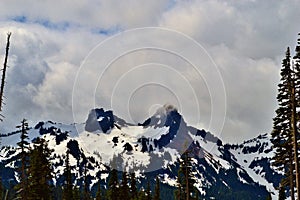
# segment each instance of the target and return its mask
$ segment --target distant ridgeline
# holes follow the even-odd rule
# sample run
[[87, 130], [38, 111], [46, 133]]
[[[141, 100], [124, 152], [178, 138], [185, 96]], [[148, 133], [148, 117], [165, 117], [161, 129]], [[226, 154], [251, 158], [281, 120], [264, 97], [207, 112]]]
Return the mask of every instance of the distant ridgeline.
[[[124, 171], [128, 172], [128, 187], [131, 183], [130, 178], [134, 171], [138, 191], [143, 195], [147, 195], [147, 188], [149, 188], [152, 196], [159, 181], [161, 199], [175, 199], [175, 194], [180, 194], [179, 182], [184, 165], [190, 165], [190, 170], [191, 195], [195, 198], [196, 194], [199, 198], [232, 199], [265, 199], [270, 194], [277, 197], [276, 187], [278, 187], [281, 176], [270, 166], [270, 159], [272, 151], [269, 135], [265, 134], [237, 145], [223, 144], [221, 140], [211, 133], [188, 125], [177, 110], [163, 107], [145, 121], [136, 125], [128, 123], [124, 120], [114, 115], [112, 111], [106, 111], [102, 108], [91, 110], [85, 123], [68, 125], [49, 121], [39, 123], [27, 131], [30, 148], [34, 150], [37, 136], [47, 141], [48, 148], [53, 150], [48, 158], [51, 164], [52, 174], [51, 183], [53, 194], [59, 199], [63, 193], [62, 188], [66, 188], [66, 170], [68, 169], [71, 175], [71, 188], [76, 188], [82, 196], [84, 192], [95, 197], [101, 190], [101, 195], [110, 195], [112, 173], [116, 173], [117, 180], [120, 188], [124, 177]], [[20, 150], [16, 145], [20, 139], [20, 131], [16, 131], [3, 135], [4, 144], [1, 149], [1, 158], [0, 165], [2, 181], [5, 190], [12, 196], [16, 195], [15, 186], [19, 180], [16, 169], [20, 164]], [[117, 170], [113, 172], [112, 163]], [[79, 134], [76, 130], [82, 130]], [[188, 158], [185, 163], [186, 155]]]

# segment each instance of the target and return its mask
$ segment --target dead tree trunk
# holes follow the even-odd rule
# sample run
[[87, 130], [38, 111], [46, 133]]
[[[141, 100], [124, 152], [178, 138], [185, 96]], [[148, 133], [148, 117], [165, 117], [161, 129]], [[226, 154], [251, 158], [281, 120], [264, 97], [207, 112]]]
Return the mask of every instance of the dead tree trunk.
[[297, 126], [297, 115], [296, 108], [295, 91], [295, 85], [296, 84], [292, 83], [292, 119], [291, 118], [292, 126], [293, 146], [294, 154], [295, 169], [296, 175], [296, 179], [297, 199], [299, 200], [300, 198], [300, 191], [299, 174], [299, 169], [298, 152], [298, 148], [297, 139], [298, 135]]
[[8, 59], [8, 55], [10, 43], [10, 39], [11, 33], [8, 33], [7, 36], [7, 40], [5, 56], [3, 69], [2, 73], [2, 77], [0, 91], [0, 111], [4, 110], [3, 109], [3, 105], [4, 91], [5, 80], [7, 67], [8, 67], [7, 63]]

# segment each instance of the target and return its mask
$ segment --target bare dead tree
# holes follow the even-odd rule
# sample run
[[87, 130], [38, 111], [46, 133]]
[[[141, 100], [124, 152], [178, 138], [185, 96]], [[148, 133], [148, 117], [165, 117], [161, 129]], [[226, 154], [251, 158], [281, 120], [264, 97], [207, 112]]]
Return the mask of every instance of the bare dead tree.
[[[3, 103], [4, 95], [4, 91], [5, 81], [6, 73], [8, 65], [7, 66], [8, 58], [8, 54], [9, 50], [10, 42], [11, 33], [9, 32], [7, 35], [7, 40], [5, 56], [4, 61], [4, 65], [2, 71], [2, 75], [0, 91], [0, 113], [3, 109], [3, 107], [4, 101]], [[2, 121], [4, 116], [0, 114], [0, 120]]]

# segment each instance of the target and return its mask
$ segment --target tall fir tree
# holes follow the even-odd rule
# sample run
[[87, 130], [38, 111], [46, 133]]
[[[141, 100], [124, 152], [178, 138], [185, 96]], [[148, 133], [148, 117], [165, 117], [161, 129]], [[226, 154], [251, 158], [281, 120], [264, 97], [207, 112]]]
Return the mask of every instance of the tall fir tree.
[[176, 200], [182, 200], [184, 199], [184, 195], [185, 191], [184, 193], [183, 183], [182, 168], [180, 167], [177, 174], [177, 184], [176, 188], [177, 187], [174, 193], [175, 197]]
[[64, 174], [65, 181], [63, 187], [63, 200], [66, 200], [73, 199], [73, 191], [72, 176], [70, 164], [69, 158], [70, 154], [69, 150], [67, 150], [66, 155], [65, 165]]
[[272, 197], [270, 193], [268, 193], [266, 199], [267, 200], [272, 200]]
[[73, 192], [73, 200], [80, 200], [80, 191], [79, 187], [75, 186], [74, 185]]
[[152, 200], [152, 198], [150, 184], [149, 179], [147, 182], [146, 192], [145, 190], [146, 198], [146, 200]]
[[128, 185], [128, 180], [127, 176], [128, 178], [127, 172], [123, 171], [122, 176], [122, 181], [120, 187], [120, 191], [119, 195], [120, 193], [119, 199], [126, 200], [130, 200], [130, 193], [129, 195], [130, 189]]
[[43, 200], [47, 200], [51, 199], [51, 186], [50, 186], [52, 178], [52, 167], [50, 161], [50, 157], [52, 152], [53, 151], [48, 148], [47, 142], [43, 139], [41, 138], [37, 138], [34, 142], [34, 146], [32, 150], [30, 152], [30, 164], [28, 176], [28, 184], [29, 190], [28, 199], [34, 199], [39, 200], [39, 199]]
[[195, 183], [192, 170], [193, 170], [192, 159], [190, 150], [189, 149], [183, 153], [181, 157], [180, 164], [180, 168], [178, 172], [177, 188], [176, 192], [175, 196], [176, 195], [177, 200], [191, 200], [195, 198], [196, 192], [194, 185]]
[[[294, 133], [298, 136], [294, 139], [297, 140], [297, 148], [299, 148], [300, 146], [300, 135], [299, 137], [300, 131], [300, 34], [299, 32], [299, 37], [297, 41], [297, 44], [295, 50], [294, 63], [295, 61], [294, 67], [295, 65], [294, 69], [295, 73], [294, 72], [295, 86], [295, 92], [296, 110], [295, 116], [296, 114], [296, 126], [295, 130], [298, 132]], [[297, 194], [300, 199], [300, 176], [300, 170], [299, 161], [298, 163], [298, 168], [295, 166], [296, 169], [298, 169], [298, 173], [296, 170], [296, 177], [298, 181], [297, 190], [298, 190]], [[300, 155], [298, 155], [298, 162], [300, 158]]]
[[276, 115], [273, 121], [272, 143], [275, 150], [275, 154], [273, 158], [274, 161], [273, 164], [280, 171], [284, 172], [286, 178], [282, 182], [282, 188], [289, 188], [291, 195], [292, 200], [294, 199], [294, 188], [295, 184], [294, 179], [293, 151], [292, 116], [292, 103], [293, 95], [292, 97], [293, 77], [292, 78], [293, 72], [291, 68], [291, 61], [290, 50], [291, 49], [287, 48], [285, 60], [284, 58], [282, 62], [281, 74], [280, 72], [281, 78], [280, 82], [278, 86], [278, 92], [277, 99], [279, 107], [276, 111]]
[[4, 190], [2, 182], [2, 177], [0, 177], [0, 199], [3, 199], [4, 194], [3, 196], [4, 191], [3, 193]]
[[160, 182], [158, 176], [156, 178], [156, 182], [154, 191], [154, 195], [153, 200], [160, 200]]
[[291, 118], [292, 126], [292, 133], [293, 143], [292, 141], [293, 146], [294, 162], [296, 185], [297, 191], [296, 189], [298, 200], [300, 196], [300, 182], [299, 173], [299, 157], [298, 140], [299, 136], [298, 133], [298, 129], [297, 124], [298, 126], [297, 111], [296, 92], [296, 85], [295, 74], [293, 70], [292, 78], [293, 80], [292, 81], [291, 92], [292, 90], [291, 97], [292, 116]]
[[141, 189], [138, 193], [138, 197], [137, 200], [147, 200], [147, 197], [146, 192], [142, 187]]
[[295, 50], [295, 56], [292, 58], [294, 58], [295, 66], [295, 77], [296, 83], [297, 103], [298, 101], [297, 107], [300, 107], [300, 78], [300, 33], [297, 35], [299, 35], [299, 39], [297, 40], [297, 44]]
[[279, 189], [279, 195], [278, 200], [286, 200], [286, 196], [284, 187], [282, 186], [280, 186]]
[[199, 192], [197, 188], [196, 191], [195, 200], [199, 200]]
[[100, 180], [99, 183], [96, 195], [96, 200], [102, 200], [103, 199], [102, 194], [101, 185], [100, 184]]
[[130, 198], [133, 199], [137, 199], [138, 195], [137, 187], [136, 183], [136, 179], [134, 171], [132, 174], [131, 172], [130, 179]]
[[28, 199], [28, 176], [27, 171], [29, 166], [28, 155], [29, 148], [28, 135], [27, 131], [29, 130], [27, 121], [28, 120], [24, 119], [21, 121], [21, 125], [16, 126], [16, 128], [20, 129], [21, 134], [20, 135], [20, 140], [17, 144], [20, 150], [20, 152], [18, 156], [20, 157], [20, 166], [17, 171], [19, 172], [19, 182], [16, 186], [16, 191], [17, 199], [21, 199], [26, 200]]
[[90, 200], [91, 198], [89, 187], [89, 183], [87, 171], [87, 167], [88, 161], [86, 157], [84, 155], [83, 159], [84, 165], [84, 189], [83, 200]]
[[107, 198], [109, 200], [118, 200], [119, 198], [118, 194], [119, 192], [119, 186], [117, 170], [116, 169], [112, 169], [110, 172], [110, 175], [108, 183]]
[[[296, 46], [294, 59], [295, 65], [295, 83], [296, 95], [296, 99], [298, 111], [297, 116], [298, 114], [298, 123], [300, 120], [300, 108], [299, 110], [300, 104], [300, 32], [299, 34], [299, 38], [297, 42], [297, 46]], [[300, 124], [298, 124], [298, 129], [300, 128]]]
[[[295, 87], [296, 93], [297, 111], [298, 129], [299, 130], [300, 128], [300, 32], [299, 34], [299, 38], [297, 42], [297, 46], [296, 46], [294, 59], [295, 65]], [[298, 131], [299, 134], [300, 131]], [[300, 140], [299, 137], [298, 139]]]

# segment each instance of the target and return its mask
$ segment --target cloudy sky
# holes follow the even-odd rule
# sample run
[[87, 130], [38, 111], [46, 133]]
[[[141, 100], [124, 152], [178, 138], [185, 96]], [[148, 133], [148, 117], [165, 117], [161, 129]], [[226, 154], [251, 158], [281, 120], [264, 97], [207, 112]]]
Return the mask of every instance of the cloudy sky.
[[207, 129], [227, 142], [237, 142], [254, 137], [261, 133], [270, 132], [272, 128], [272, 120], [276, 106], [276, 93], [279, 76], [280, 64], [287, 46], [294, 50], [300, 28], [300, 2], [296, 0], [280, 0], [276, 1], [256, 0], [241, 1], [205, 0], [160, 0], [154, 1], [132, 0], [123, 1], [111, 0], [68, 0], [57, 3], [49, 0], [41, 1], [31, 0], [25, 1], [12, 0], [0, 2], [0, 39], [1, 57], [3, 61], [7, 32], [12, 32], [7, 83], [5, 90], [6, 102], [3, 113], [6, 117], [1, 126], [3, 132], [13, 129], [23, 118], [27, 118], [32, 125], [38, 120], [51, 120], [65, 123], [82, 122], [86, 119], [90, 108], [101, 107], [114, 110], [115, 114], [131, 122], [141, 122], [148, 116], [154, 113], [157, 108], [167, 103], [175, 105], [189, 124]]

